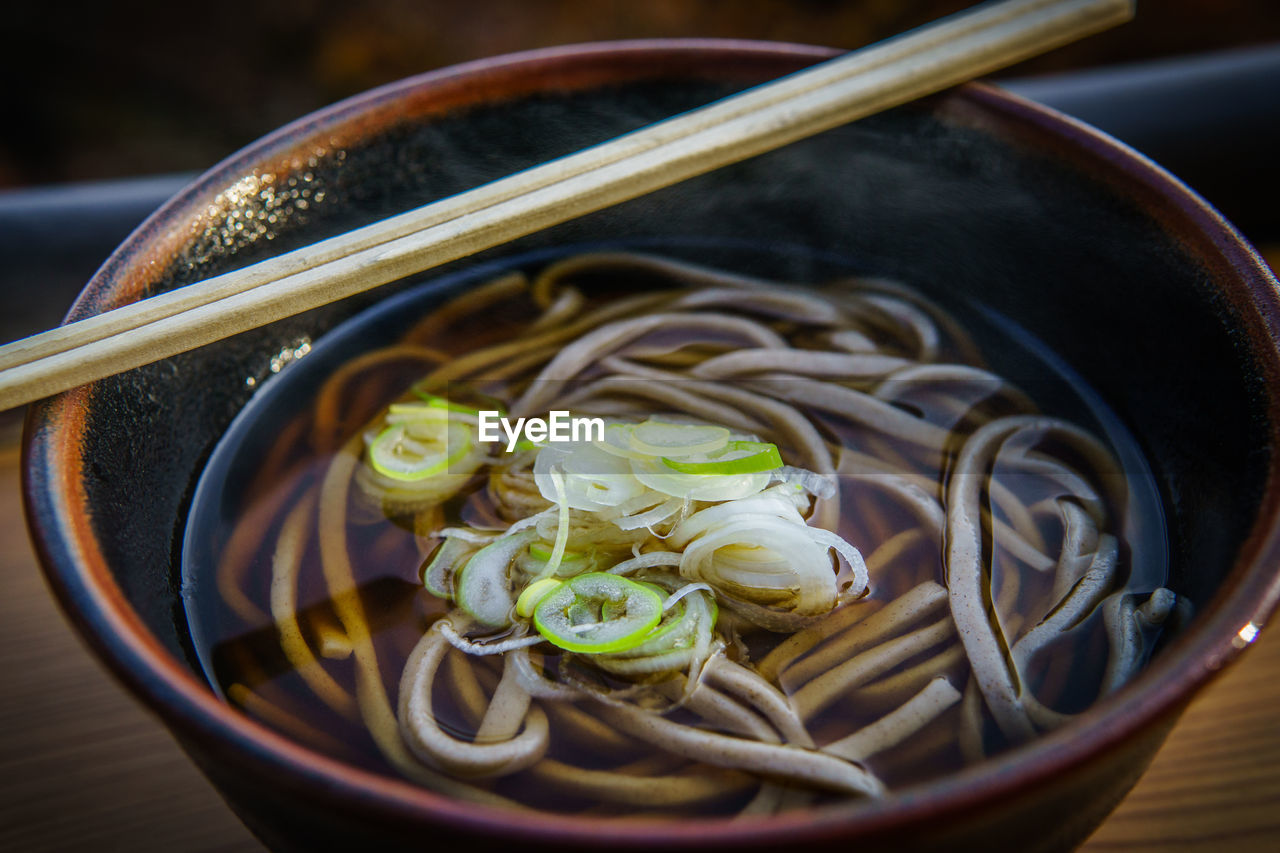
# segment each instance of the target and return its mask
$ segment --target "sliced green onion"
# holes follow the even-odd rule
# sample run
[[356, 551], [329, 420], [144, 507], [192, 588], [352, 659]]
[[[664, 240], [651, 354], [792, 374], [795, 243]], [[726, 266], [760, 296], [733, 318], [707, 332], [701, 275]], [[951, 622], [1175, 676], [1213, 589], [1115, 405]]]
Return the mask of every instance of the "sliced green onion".
[[653, 526], [666, 521], [681, 511], [684, 506], [684, 500], [673, 497], [653, 508], [631, 515], [618, 517], [613, 520], [614, 525], [620, 529], [626, 531], [644, 528], [651, 530]]
[[745, 498], [757, 494], [768, 486], [770, 474], [766, 472], [726, 475], [691, 474], [674, 471], [661, 459], [655, 458], [645, 462], [632, 462], [632, 470], [637, 480], [655, 491], [677, 498], [706, 501], [727, 501]]
[[447, 537], [438, 548], [423, 574], [423, 583], [428, 592], [437, 597], [448, 600], [453, 599], [453, 583], [457, 567], [480, 548], [477, 544], [458, 537]]
[[426, 404], [414, 402], [407, 403], [393, 403], [388, 408], [388, 415], [399, 420], [404, 420], [398, 416], [404, 416], [408, 418], [438, 421], [444, 421], [448, 419], [448, 412], [444, 409]]
[[634, 425], [628, 424], [611, 423], [606, 425], [602, 441], [596, 442], [594, 446], [612, 455], [628, 459], [643, 459], [650, 455], [632, 448], [631, 438]]
[[[550, 560], [553, 554], [554, 545], [551, 550], [544, 544], [540, 542], [535, 542], [528, 547], [530, 555], [539, 561], [546, 562]], [[569, 560], [578, 558], [584, 556], [576, 551], [565, 550], [562, 556], [564, 560]]]
[[564, 578], [594, 570], [596, 563], [595, 554], [566, 551], [554, 573], [550, 573], [546, 570], [554, 547], [538, 541], [527, 552], [518, 556], [515, 565], [527, 576], [537, 579], [554, 576]]
[[635, 656], [662, 653], [689, 646], [688, 640], [696, 626], [695, 621], [686, 603], [681, 600], [676, 602], [673, 608], [669, 609], [664, 608], [664, 616], [656, 626], [637, 644], [624, 652], [630, 656]]
[[514, 604], [508, 570], [513, 559], [537, 534], [532, 530], [524, 530], [517, 534], [504, 536], [478, 550], [456, 574], [454, 584], [455, 599], [458, 606], [482, 624], [493, 627], [503, 627], [510, 623], [510, 612]]
[[[443, 397], [413, 388], [412, 392], [424, 401], [429, 408], [439, 410], [445, 410], [468, 415], [479, 415], [480, 410], [448, 399]], [[411, 407], [420, 408], [422, 404], [411, 403], [407, 404], [393, 404], [390, 409], [394, 412], [397, 407]], [[497, 410], [502, 417], [507, 413], [499, 408]]]
[[399, 481], [415, 481], [447, 472], [449, 467], [463, 460], [471, 451], [473, 447], [470, 431], [465, 425], [446, 421], [440, 429], [426, 435], [411, 435], [405, 424], [392, 424], [381, 431], [370, 445], [369, 460], [371, 467], [380, 474]]
[[557, 516], [557, 530], [553, 547], [543, 571], [544, 576], [553, 576], [559, 568], [565, 554], [569, 531], [570, 511], [568, 502], [565, 496], [564, 475], [560, 470], [553, 468], [550, 474], [555, 494], [555, 501], [558, 507]]
[[692, 461], [662, 457], [663, 464], [680, 473], [707, 475], [731, 475], [756, 473], [775, 470], [784, 466], [776, 445], [770, 443], [747, 441], [730, 441], [723, 452], [712, 459], [704, 461]]
[[541, 578], [528, 585], [517, 598], [516, 611], [519, 616], [526, 618], [530, 617], [539, 602], [547, 595], [562, 585], [563, 581], [552, 578]]
[[649, 420], [635, 426], [631, 431], [630, 444], [632, 449], [649, 455], [678, 458], [713, 453], [725, 447], [729, 441], [731, 433], [727, 428], [713, 425], [667, 423]]
[[607, 671], [627, 677], [650, 675], [682, 669], [695, 672], [709, 653], [718, 611], [713, 595], [700, 588], [687, 584], [679, 588], [690, 592], [680, 597], [678, 591], [667, 596], [665, 606], [669, 606], [659, 624], [637, 645], [623, 652], [598, 656], [594, 662]]
[[588, 573], [569, 580], [545, 595], [535, 607], [533, 615], [535, 629], [555, 645], [570, 652], [599, 654], [625, 651], [641, 644], [662, 618], [663, 595], [653, 587], [615, 575], [600, 573]]

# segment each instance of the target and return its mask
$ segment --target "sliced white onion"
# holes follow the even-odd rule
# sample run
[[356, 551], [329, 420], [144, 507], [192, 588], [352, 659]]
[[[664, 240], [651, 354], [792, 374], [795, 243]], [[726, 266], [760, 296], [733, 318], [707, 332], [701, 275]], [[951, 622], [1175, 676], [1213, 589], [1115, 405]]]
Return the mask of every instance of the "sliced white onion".
[[637, 480], [652, 489], [673, 497], [703, 501], [725, 501], [741, 499], [759, 493], [767, 486], [771, 476], [770, 472], [763, 472], [727, 475], [681, 473], [669, 468], [659, 457], [641, 461], [635, 459], [631, 463], [631, 468]]
[[782, 519], [804, 524], [794, 498], [777, 489], [771, 489], [750, 497], [715, 505], [698, 511], [676, 526], [667, 541], [674, 547], [681, 547], [713, 525], [725, 522], [747, 513], [772, 515]]
[[645, 568], [661, 566], [678, 566], [682, 558], [681, 553], [670, 551], [655, 551], [639, 555], [627, 560], [618, 563], [607, 571], [612, 574], [625, 574]]
[[710, 594], [714, 595], [714, 590], [710, 585], [704, 582], [696, 582], [685, 585], [669, 596], [663, 605], [663, 612], [668, 611], [679, 601], [691, 593], [699, 591], [704, 591]]
[[833, 475], [825, 475], [792, 466], [784, 466], [783, 468], [772, 472], [775, 480], [798, 487], [819, 498], [829, 498], [835, 495], [838, 487], [837, 478]]
[[814, 540], [838, 552], [848, 565], [852, 574], [852, 582], [847, 592], [856, 595], [860, 595], [868, 588], [869, 576], [865, 562], [860, 552], [840, 536], [826, 529], [811, 526], [808, 531]]
[[550, 475], [553, 468], [564, 472], [565, 498], [572, 509], [598, 511], [614, 507], [636, 498], [645, 492], [645, 487], [637, 481], [632, 473], [628, 460], [612, 455], [589, 443], [570, 445], [550, 446], [540, 450], [534, 465], [534, 478], [540, 492], [544, 498], [553, 502], [557, 501], [555, 489]]
[[827, 613], [837, 602], [839, 591], [828, 551], [834, 547], [849, 563], [854, 573], [854, 584], [865, 588], [866, 570], [858, 551], [834, 533], [806, 525], [794, 508], [783, 500], [759, 497], [751, 500], [723, 504], [700, 511], [681, 524], [669, 539], [675, 546], [684, 545], [680, 574], [692, 580], [706, 582], [730, 597], [756, 605], [783, 610], [800, 617]]
[[613, 523], [621, 530], [635, 530], [643, 528], [648, 529], [652, 532], [652, 527], [669, 519], [681, 511], [685, 502], [677, 498], [672, 498], [647, 511], [614, 519]]
[[724, 448], [730, 440], [731, 432], [726, 427], [704, 424], [667, 423], [651, 419], [634, 426], [631, 431], [630, 448], [648, 456], [678, 458], [713, 453]]
[[438, 538], [455, 538], [463, 541], [482, 544], [486, 544], [494, 540], [500, 534], [492, 531], [484, 531], [471, 528], [450, 527], [442, 529], [435, 534]]

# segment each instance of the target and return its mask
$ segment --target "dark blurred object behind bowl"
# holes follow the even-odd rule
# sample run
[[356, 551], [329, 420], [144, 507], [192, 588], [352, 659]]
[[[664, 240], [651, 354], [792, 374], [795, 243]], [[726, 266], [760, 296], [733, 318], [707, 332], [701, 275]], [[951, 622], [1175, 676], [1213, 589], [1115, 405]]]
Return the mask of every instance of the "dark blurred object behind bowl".
[[[179, 596], [177, 555], [186, 508], [203, 461], [274, 355], [305, 337], [314, 338], [388, 291], [357, 298], [75, 391], [33, 407], [28, 424], [26, 490], [33, 533], [55, 590], [95, 649], [167, 722], [247, 823], [273, 846], [315, 849], [350, 841], [409, 847], [461, 838], [560, 850], [601, 846], [756, 847], [808, 843], [844, 848], [854, 838], [902, 850], [942, 843], [1054, 848], [1081, 840], [1133, 783], [1190, 695], [1231, 654], [1241, 627], [1264, 618], [1274, 602], [1277, 416], [1275, 280], [1224, 222], [1167, 175], [1089, 130], [988, 89], [971, 85], [487, 252], [488, 259], [539, 247], [602, 241], [670, 240], [669, 253], [732, 266], [734, 260], [680, 241], [691, 234], [718, 245], [800, 242], [814, 253], [751, 266], [759, 274], [814, 280], [834, 271], [832, 257], [849, 258], [861, 272], [903, 279], [972, 321], [991, 305], [1047, 342], [1101, 392], [1140, 439], [1160, 482], [1171, 532], [1171, 586], [1201, 605], [1191, 632], [1166, 649], [1134, 684], [1036, 744], [886, 802], [748, 822], [610, 822], [486, 811], [341, 765], [284, 740], [218, 702], [196, 676]], [[73, 319], [230, 269], [558, 156], [814, 61], [825, 52], [784, 45], [688, 43], [591, 46], [479, 63], [395, 84], [302, 120], [215, 167], [150, 219], [104, 266], [72, 310]]]
[[[1151, 157], [1207, 199], [1256, 245], [1280, 240], [1280, 214], [1272, 201], [1280, 192], [1280, 105], [1280, 44], [1046, 75], [1001, 79], [1001, 87], [1089, 123]], [[194, 179], [194, 174], [181, 173], [0, 191], [0, 291], [8, 295], [0, 321], [0, 340], [13, 340], [56, 325], [92, 273], [138, 223]]]

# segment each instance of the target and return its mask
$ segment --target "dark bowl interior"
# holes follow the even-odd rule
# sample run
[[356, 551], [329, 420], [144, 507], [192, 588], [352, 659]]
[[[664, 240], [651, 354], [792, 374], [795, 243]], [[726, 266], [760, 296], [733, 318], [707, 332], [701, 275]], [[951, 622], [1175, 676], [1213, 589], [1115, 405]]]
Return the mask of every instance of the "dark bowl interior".
[[[819, 819], [778, 819], [748, 835], [758, 845], [799, 834], [828, 841], [859, 828], [888, 834], [930, 815], [941, 831], [965, 808], [1005, 791], [1049, 789], [1052, 775], [1099, 762], [1137, 729], [1160, 731], [1230, 650], [1235, 629], [1268, 612], [1274, 599], [1272, 531], [1276, 503], [1275, 284], [1256, 257], [1214, 213], [1153, 166], [1093, 132], [989, 89], [972, 85], [883, 114], [527, 238], [451, 268], [569, 244], [629, 245], [767, 276], [815, 281], [845, 269], [906, 281], [982, 328], [989, 306], [1031, 332], [1086, 378], [1137, 437], [1158, 481], [1170, 535], [1170, 587], [1196, 601], [1199, 612], [1190, 633], [1166, 649], [1138, 682], [1043, 742], [881, 807], [844, 809]], [[215, 444], [282, 348], [317, 336], [390, 292], [442, 273], [438, 271], [94, 384], [33, 407], [28, 431], [27, 490], [32, 529], [58, 593], [98, 651], [175, 729], [214, 778], [233, 788], [245, 768], [272, 768], [288, 793], [277, 824], [306, 801], [345, 796], [347, 826], [392, 814], [404, 826], [444, 823], [452, 831], [589, 841], [602, 837], [591, 822], [487, 817], [396, 784], [389, 790], [288, 745], [216, 702], [200, 684], [179, 591], [181, 536], [194, 485]], [[72, 319], [235, 268], [568, 153], [815, 61], [823, 52], [779, 46], [685, 44], [556, 52], [435, 75], [375, 92], [293, 125], [218, 166], [146, 223], [103, 267], [71, 312]], [[1158, 732], [1129, 762], [1081, 819], [1050, 833], [1059, 843], [1077, 838], [1116, 801], [1159, 739]], [[695, 839], [694, 830], [640, 824], [607, 831], [624, 844]], [[1016, 353], [991, 344], [988, 360], [1035, 390], [1036, 376], [1019, 374]], [[231, 799], [263, 836], [280, 840], [271, 819], [232, 792]], [[749, 837], [721, 822], [716, 839]], [[1017, 810], [1016, 796], [982, 819]], [[758, 251], [783, 243], [805, 251]]]

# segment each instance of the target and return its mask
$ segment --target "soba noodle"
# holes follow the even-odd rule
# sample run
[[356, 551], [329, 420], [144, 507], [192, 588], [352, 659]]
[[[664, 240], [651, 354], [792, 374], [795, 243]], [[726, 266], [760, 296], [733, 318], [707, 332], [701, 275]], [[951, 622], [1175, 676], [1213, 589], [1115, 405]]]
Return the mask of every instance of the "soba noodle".
[[[391, 771], [453, 796], [493, 803], [599, 813], [766, 813], [849, 797], [880, 797], [893, 787], [953, 769], [1061, 725], [1136, 673], [1165, 621], [1186, 616], [1186, 603], [1133, 568], [1142, 543], [1123, 539], [1130, 498], [1110, 448], [1077, 426], [1038, 412], [1022, 390], [983, 367], [977, 348], [947, 315], [908, 288], [881, 280], [849, 279], [818, 287], [776, 284], [644, 255], [595, 254], [553, 263], [530, 280], [517, 272], [466, 292], [424, 318], [404, 339], [355, 359], [330, 378], [310, 408], [285, 427], [251, 489], [256, 503], [224, 548], [216, 582], [230, 623], [256, 627], [269, 612], [276, 649], [231, 642], [222, 675], [231, 702], [309, 743], [355, 761], [366, 741]], [[562, 411], [602, 419], [604, 433], [574, 442], [480, 442], [479, 413], [490, 408], [513, 419]], [[421, 566], [424, 590], [373, 596], [371, 577], [413, 577]]]

